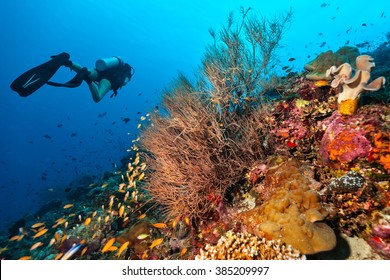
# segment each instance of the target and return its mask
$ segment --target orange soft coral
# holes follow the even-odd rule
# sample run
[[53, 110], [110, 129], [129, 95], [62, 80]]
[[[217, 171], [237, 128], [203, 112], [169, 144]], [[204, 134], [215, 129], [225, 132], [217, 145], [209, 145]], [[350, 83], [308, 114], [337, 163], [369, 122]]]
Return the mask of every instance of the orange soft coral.
[[371, 154], [373, 159], [374, 159], [379, 163], [386, 169], [389, 174], [390, 172], [390, 135], [386, 133], [380, 132], [375, 135], [374, 140], [374, 146]]

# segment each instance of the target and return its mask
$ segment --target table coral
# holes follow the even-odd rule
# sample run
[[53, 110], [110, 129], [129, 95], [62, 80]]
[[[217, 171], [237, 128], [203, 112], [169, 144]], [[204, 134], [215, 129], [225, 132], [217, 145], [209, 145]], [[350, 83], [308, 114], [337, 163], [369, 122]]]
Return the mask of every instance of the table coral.
[[344, 46], [334, 53], [334, 52], [330, 50], [320, 54], [313, 60], [309, 62], [304, 66], [305, 70], [310, 71], [306, 76], [307, 79], [312, 80], [330, 80], [332, 79], [328, 76], [326, 74], [327, 69], [333, 65], [340, 65], [344, 63], [351, 63], [353, 64], [356, 58], [359, 54], [359, 50], [357, 48], [348, 46]]
[[299, 251], [291, 247], [291, 245], [285, 245], [280, 240], [274, 241], [268, 241], [264, 238], [260, 238], [247, 233], [235, 233], [232, 231], [228, 231], [225, 235], [220, 238], [215, 246], [208, 244], [206, 244], [205, 248], [200, 250], [200, 252], [196, 257], [197, 260], [283, 260], [306, 259]]
[[336, 238], [332, 229], [324, 223], [320, 222], [324, 220], [328, 213], [321, 204], [319, 194], [311, 188], [313, 179], [309, 178], [300, 172], [300, 163], [293, 159], [283, 159], [275, 161], [273, 166], [269, 168], [266, 177], [268, 184], [264, 188], [269, 188], [267, 198], [265, 202], [251, 210], [241, 213], [240, 217], [245, 227], [249, 232], [261, 237], [271, 240], [275, 240], [279, 239], [287, 244], [291, 244], [295, 248], [299, 250], [304, 254], [312, 254], [333, 249], [336, 244]]

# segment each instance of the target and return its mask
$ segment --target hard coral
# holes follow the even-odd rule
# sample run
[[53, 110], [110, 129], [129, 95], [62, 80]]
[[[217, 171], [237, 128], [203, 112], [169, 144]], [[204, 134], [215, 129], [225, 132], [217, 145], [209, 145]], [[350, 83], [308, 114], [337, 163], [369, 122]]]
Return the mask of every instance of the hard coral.
[[338, 100], [339, 108], [339, 112], [344, 115], [353, 115], [356, 111], [360, 95], [364, 90], [369, 91], [378, 91], [385, 83], [385, 77], [377, 77], [375, 80], [368, 84], [371, 69], [375, 66], [372, 57], [365, 55], [361, 55], [356, 58], [356, 65], [357, 69], [353, 77], [351, 77], [352, 73], [352, 67], [349, 63], [345, 63], [339, 66], [340, 67], [334, 66], [330, 67], [326, 72], [326, 76], [333, 78], [331, 85], [334, 88], [343, 87], [339, 94]]
[[274, 241], [268, 241], [264, 238], [260, 238], [247, 233], [235, 233], [232, 231], [228, 231], [225, 235], [221, 237], [216, 245], [214, 246], [207, 244], [204, 249], [201, 249], [199, 254], [196, 257], [197, 260], [283, 260], [306, 259], [299, 251], [291, 247], [291, 245], [285, 245], [280, 240]]
[[344, 63], [354, 63], [355, 58], [359, 55], [359, 50], [354, 47], [344, 46], [334, 53], [330, 50], [319, 55], [313, 60], [308, 63], [303, 67], [310, 72], [306, 76], [307, 79], [314, 80], [330, 80], [332, 79], [328, 76], [326, 74], [327, 69], [333, 65], [340, 65]]
[[312, 189], [317, 187], [310, 178], [301, 173], [299, 169], [300, 163], [292, 159], [290, 160], [282, 159], [282, 161], [275, 161], [274, 166], [270, 168], [266, 175], [266, 179], [268, 183], [265, 188], [269, 187], [269, 193], [264, 203], [251, 210], [241, 213], [240, 217], [243, 223], [249, 232], [261, 237], [272, 240], [280, 239], [281, 241], [291, 245], [305, 254], [312, 254], [333, 249], [336, 244], [336, 238], [332, 229], [320, 221], [324, 220], [327, 215], [327, 211], [322, 207], [318, 193]]

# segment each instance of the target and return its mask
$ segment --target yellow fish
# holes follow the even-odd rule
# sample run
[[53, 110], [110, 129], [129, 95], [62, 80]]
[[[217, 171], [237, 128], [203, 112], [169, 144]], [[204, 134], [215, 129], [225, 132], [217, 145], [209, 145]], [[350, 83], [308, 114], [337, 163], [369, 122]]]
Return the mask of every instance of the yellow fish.
[[35, 243], [35, 244], [31, 246], [30, 251], [31, 251], [43, 245], [43, 243], [42, 242], [39, 242]]
[[151, 249], [152, 249], [157, 246], [161, 244], [163, 240], [163, 238], [159, 238], [159, 239], [154, 240], [150, 246], [148, 247]]
[[122, 254], [122, 252], [128, 248], [129, 242], [128, 240], [127, 242], [126, 242], [120, 246], [119, 250], [117, 254], [117, 258], [118, 257]]
[[138, 179], [139, 181], [143, 179], [145, 175], [144, 171], [143, 173], [140, 174]]
[[150, 235], [148, 234], [141, 234], [137, 236], [137, 239], [141, 240], [146, 238]]
[[63, 208], [63, 209], [67, 209], [72, 207], [75, 205], [73, 204], [66, 204]]
[[35, 223], [35, 224], [30, 227], [32, 228], [36, 228], [46, 225], [42, 222], [38, 222], [40, 223]]
[[122, 217], [123, 213], [124, 215], [124, 210], [125, 208], [123, 204], [119, 209], [119, 217]]
[[20, 260], [30, 260], [31, 258], [31, 256], [24, 256], [20, 258], [18, 259]]
[[115, 238], [112, 238], [109, 240], [108, 241], [102, 249], [102, 251], [101, 249], [102, 253], [104, 253], [109, 250], [110, 247], [114, 244], [115, 240]]
[[142, 121], [146, 119], [144, 116], [141, 116], [140, 119]]
[[314, 82], [315, 86], [320, 87], [328, 86], [329, 82], [325, 80], [318, 80], [320, 81], [316, 81], [315, 84]]
[[160, 229], [165, 228], [168, 226], [164, 223], [156, 223], [151, 225], [153, 226]]
[[33, 238], [34, 239], [41, 236], [45, 234], [48, 230], [49, 229], [45, 228], [41, 230], [34, 235]]

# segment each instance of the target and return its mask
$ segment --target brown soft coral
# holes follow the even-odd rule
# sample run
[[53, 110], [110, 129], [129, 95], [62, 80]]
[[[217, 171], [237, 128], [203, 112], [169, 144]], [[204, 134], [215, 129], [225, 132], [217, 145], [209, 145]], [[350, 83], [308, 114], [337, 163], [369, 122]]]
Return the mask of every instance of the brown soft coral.
[[240, 216], [248, 231], [258, 236], [273, 240], [279, 239], [299, 250], [304, 254], [312, 254], [333, 249], [336, 244], [336, 238], [333, 230], [324, 223], [320, 223], [327, 215], [327, 211], [322, 207], [318, 193], [312, 189], [312, 180], [300, 172], [298, 168], [299, 164], [296, 160], [284, 160], [282, 164], [277, 160], [274, 167], [269, 169], [278, 171], [273, 173], [266, 173], [266, 177], [271, 175], [276, 176], [268, 179], [270, 191], [269, 198], [262, 204], [251, 210], [242, 213]]

